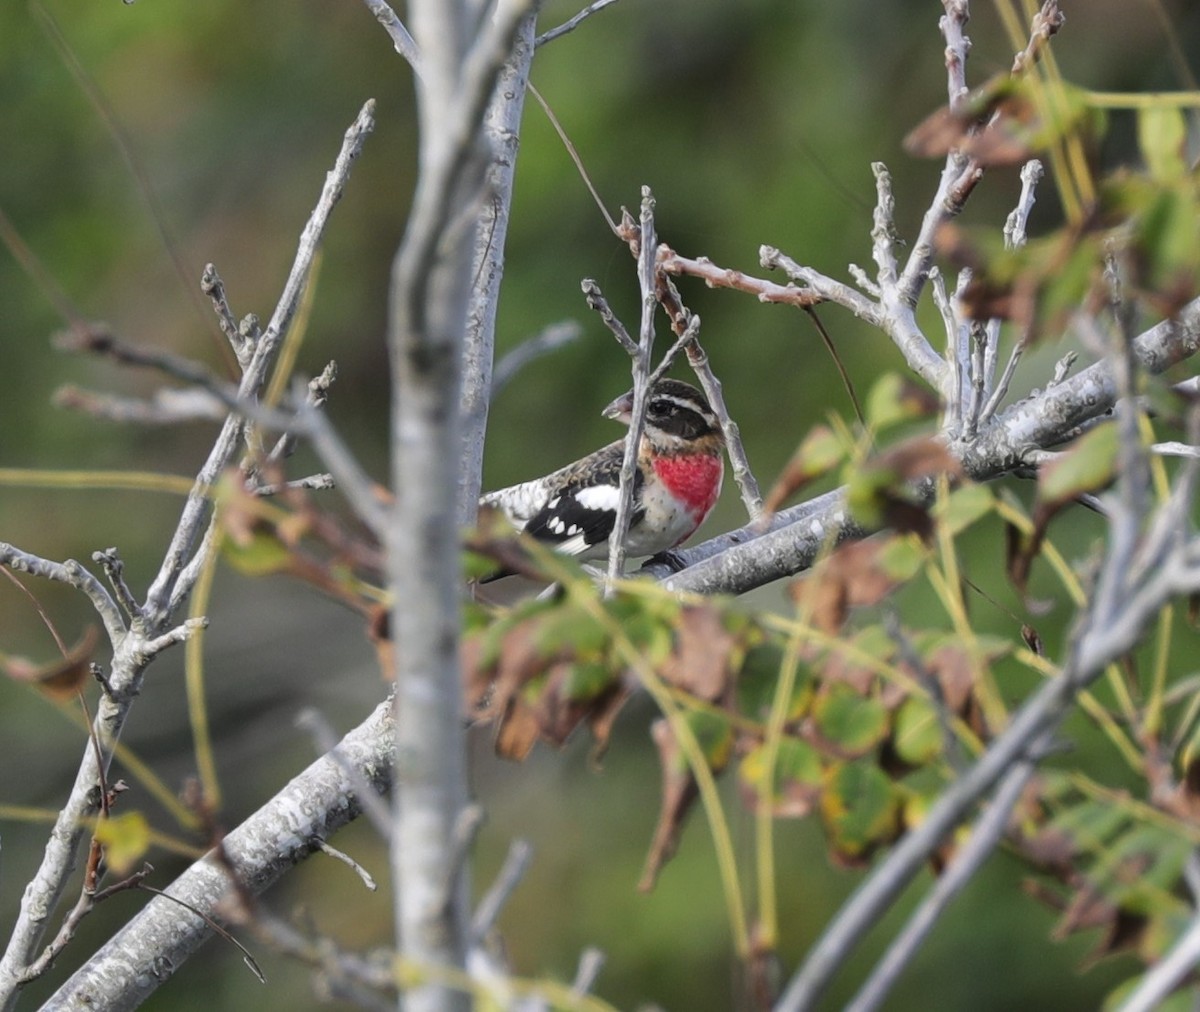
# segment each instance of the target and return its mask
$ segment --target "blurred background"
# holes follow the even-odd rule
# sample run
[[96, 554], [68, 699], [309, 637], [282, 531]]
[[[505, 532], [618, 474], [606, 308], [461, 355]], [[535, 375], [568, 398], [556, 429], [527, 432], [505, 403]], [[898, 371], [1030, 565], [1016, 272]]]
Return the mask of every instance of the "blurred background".
[[[300, 371], [312, 376], [332, 357], [341, 370], [328, 411], [372, 475], [386, 476], [387, 365], [384, 338], [388, 274], [415, 180], [412, 76], [364, 5], [353, 0], [176, 4], [47, 0], [0, 5], [0, 209], [84, 316], [107, 322], [118, 335], [223, 367], [212, 317], [196, 295], [202, 265], [216, 263], [235, 313], [270, 316], [305, 221], [346, 129], [367, 97], [376, 98], [378, 122], [328, 230]], [[637, 206], [641, 184], [654, 188], [660, 237], [680, 252], [760, 275], [757, 248], [765, 242], [842, 280], [851, 261], [869, 268], [874, 159], [893, 170], [899, 235], [912, 237], [937, 183], [939, 165], [906, 156], [901, 138], [946, 99], [938, 0], [624, 0], [537, 53], [532, 78], [557, 113], [610, 211]], [[609, 956], [596, 991], [620, 1007], [730, 1008], [734, 963], [709, 838], [695, 817], [653, 895], [634, 891], [656, 814], [660, 786], [645, 703], [630, 705], [600, 769], [583, 739], [518, 766], [494, 761], [486, 733], [472, 742], [472, 785], [487, 811], [474, 884], [485, 889], [515, 835], [532, 840], [536, 860], [501, 922], [516, 971], [570, 980], [581, 949], [594, 944]], [[628, 250], [611, 236], [547, 118], [531, 98], [526, 107], [497, 336], [499, 355], [557, 321], [579, 320], [584, 337], [525, 369], [492, 405], [484, 483], [492, 488], [544, 473], [617, 436], [598, 411], [629, 384], [627, 359], [582, 302], [580, 279], [595, 278], [620, 316], [636, 327], [637, 284]], [[220, 572], [207, 645], [210, 708], [226, 795], [222, 821], [234, 826], [315, 755], [294, 715], [315, 705], [341, 730], [355, 725], [385, 690], [358, 618], [286, 579], [252, 580]], [[0, 249], [0, 335], [5, 375], [0, 400], [0, 467], [140, 469], [192, 476], [208, 451], [213, 425], [131, 428], [50, 407], [62, 384], [148, 396], [164, 379], [54, 352], [48, 337], [63, 325], [41, 284]], [[1113, 961], [1076, 974], [1092, 938], [1048, 945], [1053, 915], [1019, 893], [1020, 867], [1001, 854], [949, 915], [897, 991], [889, 1008], [1091, 1008], [1132, 966]], [[851, 415], [837, 372], [803, 313], [683, 281], [683, 297], [703, 319], [702, 337], [761, 482], [767, 486], [808, 428], [831, 412]], [[0, 485], [0, 539], [55, 560], [118, 546], [139, 595], [153, 576], [181, 502], [150, 493], [30, 490]], [[1172, 37], [1186, 54], [1200, 46], [1200, 8], [1180, 0], [1091, 0], [1064, 5], [1069, 21], [1053, 47], [1069, 81], [1098, 90], [1153, 90], [1186, 86], [1165, 54]], [[49, 704], [25, 689], [0, 682], [0, 803], [58, 808], [82, 751], [82, 733]], [[271, 983], [255, 982], [232, 947], [212, 942], [145, 1006], [156, 1009], [297, 1009], [316, 1005], [303, 969], [256, 950]], [[828, 863], [817, 825], [786, 822], [779, 830], [783, 953], [789, 971], [860, 875]], [[303, 906], [316, 926], [353, 948], [388, 944], [392, 927], [387, 888], [370, 896], [343, 866], [314, 858], [267, 898], [277, 913]], [[124, 739], [173, 787], [194, 770], [177, 652], [154, 664]], [[880, 372], [903, 367], [894, 349], [843, 311], [821, 311], [861, 397]], [[37, 861], [46, 825], [0, 822], [0, 936]], [[0, 581], [0, 652], [48, 661], [55, 649], [28, 600]], [[45, 982], [29, 987], [22, 1006], [30, 1009], [143, 901], [131, 892], [103, 904]], [[991, 3], [976, 1], [971, 23], [973, 84], [1009, 66], [1012, 54]], [[1002, 532], [984, 524], [969, 545], [968, 573], [1009, 611], [1019, 607], [1002, 579]], [[996, 171], [977, 189], [964, 220], [1000, 228], [1019, 190], [1015, 171]], [[40, 582], [30, 586], [68, 639], [93, 619], [79, 595]], [[353, 826], [335, 840], [386, 883], [386, 853], [366, 826]], [[1106, 167], [1134, 158], [1132, 119], [1115, 114], [1099, 156]], [[1088, 516], [1053, 533], [1070, 558], [1087, 554], [1100, 527]], [[1016, 393], [1044, 382], [1062, 344], [1025, 358]], [[702, 535], [741, 524], [744, 515], [732, 486]], [[885, 941], [887, 924], [829, 999], [836, 1008]], [[984, 629], [1014, 634], [1013, 616], [981, 600], [975, 620]], [[1029, 231], [1059, 223], [1051, 185], [1043, 185]], [[547, 0], [541, 31], [575, 14], [583, 0]], [[92, 84], [83, 86], [52, 39], [51, 17]], [[1042, 620], [1051, 657], [1059, 646], [1066, 612]], [[174, 828], [144, 793], [126, 794], [166, 831]], [[183, 866], [177, 858], [153, 854], [162, 886]], [[756, 605], [783, 605], [780, 585], [755, 594]], [[749, 867], [750, 819], [734, 815]], [[929, 334], [941, 332], [931, 305], [924, 306]], [[301, 452], [294, 474], [317, 469]], [[1014, 673], [1013, 696], [1030, 685]]]

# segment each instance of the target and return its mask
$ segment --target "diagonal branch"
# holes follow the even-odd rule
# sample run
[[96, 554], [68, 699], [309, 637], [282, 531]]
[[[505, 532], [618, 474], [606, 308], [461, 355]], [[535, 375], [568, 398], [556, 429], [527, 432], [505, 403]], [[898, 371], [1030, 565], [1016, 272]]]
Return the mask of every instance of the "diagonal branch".
[[[333, 168], [328, 174], [318, 202], [301, 235], [296, 255], [277, 306], [266, 329], [258, 340], [238, 388], [238, 399], [251, 401], [266, 381], [277, 350], [298, 309], [312, 263], [331, 213], [341, 196], [353, 165], [374, 125], [374, 100], [368, 100], [347, 132]], [[169, 620], [167, 606], [172, 597], [179, 598], [175, 584], [188, 559], [197, 538], [205, 526], [210, 507], [208, 491], [236, 454], [244, 423], [241, 415], [229, 415], [205, 463], [199, 472], [192, 492], [189, 496], [161, 567], [148, 592], [144, 610], [146, 621], [153, 627]]]
[[[209, 525], [208, 490], [236, 454], [244, 421], [239, 413], [229, 415], [206, 462], [198, 474], [164, 560], [141, 612], [125, 630], [116, 606], [96, 580], [76, 564], [65, 563], [65, 576], [90, 595], [108, 630], [114, 648], [108, 690], [101, 696], [93, 725], [95, 746], [86, 747], [69, 795], [49, 837], [39, 867], [24, 892], [19, 913], [0, 964], [0, 1009], [12, 1008], [24, 970], [32, 960], [49, 919], [75, 867], [80, 845], [89, 821], [97, 812], [96, 788], [122, 730], [146, 669], [156, 652], [179, 638], [169, 630], [171, 617], [200, 568], [187, 562], [194, 542]], [[265, 380], [276, 350], [297, 309], [311, 262], [328, 218], [343, 189], [353, 162], [373, 126], [373, 101], [368, 101], [347, 133], [333, 170], [329, 173], [317, 205], [302, 234], [295, 262], [267, 331], [259, 339], [239, 387], [239, 399], [250, 401]]]
[[[225, 867], [236, 869], [241, 887], [253, 895], [263, 892], [290, 868], [319, 850], [319, 843], [360, 814], [363, 803], [356, 794], [364, 783], [378, 793], [386, 790], [391, 780], [393, 735], [391, 700], [378, 705], [368, 718], [339, 742], [336, 757], [329, 753], [312, 764], [223, 840], [224, 861], [208, 855], [182, 874], [165, 892], [212, 917], [221, 918], [221, 904], [233, 889]], [[152, 899], [42, 1006], [50, 1011], [80, 1008], [134, 1008], [168, 980], [212, 934], [211, 926], [166, 897]], [[141, 959], [130, 959], [130, 952], [143, 954]]]

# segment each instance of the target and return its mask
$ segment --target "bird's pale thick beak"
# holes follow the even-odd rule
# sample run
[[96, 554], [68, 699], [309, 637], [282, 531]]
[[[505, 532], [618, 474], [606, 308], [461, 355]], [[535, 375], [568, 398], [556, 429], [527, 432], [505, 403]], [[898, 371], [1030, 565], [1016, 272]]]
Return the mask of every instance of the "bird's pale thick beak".
[[629, 391], [611, 402], [602, 413], [604, 417], [620, 421], [628, 425], [632, 420], [633, 392]]

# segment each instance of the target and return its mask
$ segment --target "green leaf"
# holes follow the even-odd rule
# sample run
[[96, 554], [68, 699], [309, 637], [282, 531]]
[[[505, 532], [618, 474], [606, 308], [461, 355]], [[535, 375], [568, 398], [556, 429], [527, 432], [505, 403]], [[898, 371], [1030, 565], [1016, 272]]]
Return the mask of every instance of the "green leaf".
[[637, 598], [627, 595], [623, 595], [606, 602], [606, 606], [624, 634], [641, 655], [653, 666], [658, 667], [671, 652], [673, 644], [672, 623], [679, 615], [679, 606], [673, 601], [662, 602], [652, 598]]
[[888, 578], [898, 583], [905, 583], [920, 571], [925, 561], [926, 553], [919, 539], [912, 536], [898, 536], [889, 539], [880, 550], [877, 559], [879, 567]]
[[222, 556], [233, 568], [246, 575], [258, 577], [287, 571], [292, 561], [291, 551], [275, 534], [273, 530], [265, 528], [256, 528], [245, 539], [238, 540], [228, 535], [222, 539]]
[[1126, 814], [1110, 805], [1092, 801], [1083, 801], [1070, 807], [1059, 813], [1048, 823], [1049, 827], [1066, 835], [1078, 849], [1090, 852], [1098, 851], [1126, 822]]
[[[763, 722], [767, 720], [773, 706], [784, 658], [783, 648], [777, 642], [767, 641], [756, 645], [747, 652], [737, 679], [736, 686], [738, 711], [752, 720]], [[803, 716], [811, 701], [813, 692], [811, 673], [802, 664], [797, 671], [791, 701], [786, 712], [786, 722], [791, 722]]]
[[[724, 768], [732, 754], [735, 737], [732, 722], [722, 715], [706, 710], [688, 710], [683, 715], [683, 719], [694, 735], [709, 766], [714, 772], [718, 772]], [[681, 769], [687, 766], [686, 754], [681, 750], [676, 760], [681, 764]]]
[[587, 657], [598, 657], [607, 645], [607, 638], [603, 629], [589, 616], [574, 608], [561, 604], [538, 622], [534, 640], [539, 653], [544, 657], [564, 656]]
[[896, 641], [881, 624], [873, 624], [863, 628], [853, 635], [850, 640], [857, 650], [878, 661], [886, 663], [892, 659], [897, 649]]
[[834, 684], [819, 693], [813, 707], [813, 717], [822, 736], [843, 755], [856, 757], [866, 754], [888, 736], [889, 718], [887, 710], [879, 700], [859, 695], [846, 685]]
[[577, 703], [586, 703], [601, 696], [615, 684], [617, 677], [607, 664], [595, 660], [573, 664], [561, 685], [561, 695], [566, 700]]
[[926, 698], [912, 695], [902, 703], [896, 712], [894, 719], [893, 742], [896, 753], [906, 764], [916, 767], [925, 766], [940, 756], [943, 746], [943, 732], [935, 706]]
[[900, 830], [899, 807], [900, 797], [889, 778], [874, 764], [866, 761], [848, 763], [832, 767], [827, 771], [820, 803], [822, 820], [837, 855], [851, 861], [862, 860], [877, 846], [894, 838]]
[[1116, 423], [1105, 423], [1087, 432], [1059, 457], [1041, 468], [1038, 480], [1038, 498], [1046, 506], [1059, 506], [1083, 493], [1092, 492], [1107, 486], [1115, 478], [1119, 443]]
[[867, 423], [873, 432], [878, 433], [896, 424], [929, 415], [936, 407], [936, 403], [925, 390], [896, 373], [886, 373], [875, 382], [868, 395], [865, 410]]
[[[819, 753], [810, 744], [797, 738], [785, 737], [778, 744], [769, 798], [773, 815], [781, 817], [801, 817], [809, 813], [818, 797], [823, 780], [824, 770]], [[765, 745], [759, 745], [746, 754], [739, 767], [739, 780], [757, 802], [762, 798], [767, 777], [766, 759], [768, 750]]]
[[1153, 105], [1138, 110], [1137, 122], [1139, 147], [1149, 173], [1156, 180], [1165, 182], [1183, 178], [1187, 172], [1185, 153], [1187, 137], [1186, 121], [1182, 109], [1163, 105]]
[[951, 536], [956, 536], [993, 510], [995, 503], [995, 496], [985, 485], [971, 483], [956, 489], [944, 500], [938, 504], [935, 513], [947, 527]]
[[1141, 285], [1151, 293], [1180, 302], [1186, 300], [1195, 290], [1195, 275], [1200, 264], [1200, 223], [1196, 220], [1200, 210], [1194, 189], [1189, 180], [1177, 185], [1165, 187], [1154, 194], [1135, 223], [1134, 247], [1137, 254]]

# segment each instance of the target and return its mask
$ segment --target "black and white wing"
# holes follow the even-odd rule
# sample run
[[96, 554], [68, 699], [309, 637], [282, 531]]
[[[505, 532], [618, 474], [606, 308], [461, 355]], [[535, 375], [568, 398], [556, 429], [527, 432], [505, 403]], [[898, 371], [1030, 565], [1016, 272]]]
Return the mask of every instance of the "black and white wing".
[[[624, 445], [622, 440], [607, 447], [564, 471], [545, 504], [525, 525], [526, 533], [552, 546], [561, 553], [582, 558], [597, 558], [607, 553], [609, 538], [614, 527], [619, 496], [619, 484]], [[639, 468], [634, 473], [632, 526], [640, 520], [644, 512], [641, 503], [644, 478]]]

